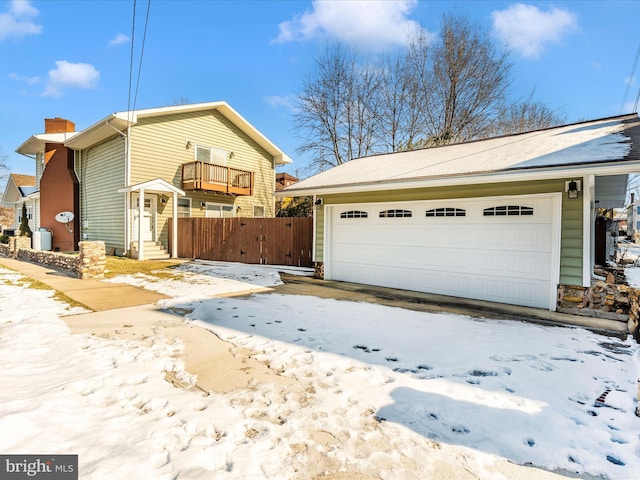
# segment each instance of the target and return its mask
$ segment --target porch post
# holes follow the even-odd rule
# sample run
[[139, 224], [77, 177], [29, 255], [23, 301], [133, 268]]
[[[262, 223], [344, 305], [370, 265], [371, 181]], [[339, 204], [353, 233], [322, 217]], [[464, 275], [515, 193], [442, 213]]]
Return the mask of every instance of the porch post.
[[590, 287], [595, 261], [595, 244], [594, 240], [595, 230], [595, 220], [596, 216], [594, 198], [595, 200], [595, 178], [594, 174], [584, 175], [582, 188], [583, 198], [583, 287]]
[[178, 210], [177, 200], [178, 198], [177, 193], [174, 192], [172, 202], [173, 209], [172, 216], [172, 245], [171, 258], [177, 258], [177, 242], [178, 236], [177, 232], [178, 228], [178, 218], [177, 220]]
[[138, 221], [138, 260], [144, 260], [144, 256], [143, 247], [144, 243], [143, 238], [143, 233], [144, 209], [145, 191], [143, 187], [139, 191]]

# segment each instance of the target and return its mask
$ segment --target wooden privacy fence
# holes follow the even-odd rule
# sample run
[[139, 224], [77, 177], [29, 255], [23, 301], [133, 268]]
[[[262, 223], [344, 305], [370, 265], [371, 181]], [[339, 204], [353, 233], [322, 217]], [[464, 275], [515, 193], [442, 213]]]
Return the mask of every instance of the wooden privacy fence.
[[[178, 257], [187, 258], [260, 264], [312, 267], [312, 247], [313, 237], [312, 218], [286, 217], [288, 218], [178, 218]], [[172, 222], [169, 222], [170, 228], [169, 236], [170, 242], [172, 237]]]

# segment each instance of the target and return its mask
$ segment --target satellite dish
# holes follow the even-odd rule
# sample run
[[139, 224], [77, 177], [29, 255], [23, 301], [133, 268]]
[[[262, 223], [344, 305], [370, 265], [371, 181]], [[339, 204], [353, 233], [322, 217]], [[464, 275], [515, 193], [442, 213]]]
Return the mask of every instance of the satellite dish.
[[64, 224], [71, 222], [74, 218], [74, 214], [71, 212], [67, 211], [63, 211], [55, 215], [55, 220], [60, 223], [66, 223]]
[[71, 226], [71, 222], [73, 221], [74, 217], [74, 213], [73, 213], [69, 211], [64, 211], [55, 215], [55, 220], [60, 223], [63, 223], [68, 231], [73, 234], [73, 230]]

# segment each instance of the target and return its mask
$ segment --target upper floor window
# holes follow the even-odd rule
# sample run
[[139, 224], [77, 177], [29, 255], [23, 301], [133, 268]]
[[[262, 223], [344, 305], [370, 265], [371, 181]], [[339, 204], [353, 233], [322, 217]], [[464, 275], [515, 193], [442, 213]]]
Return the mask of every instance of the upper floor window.
[[211, 163], [217, 165], [223, 165], [223, 166], [227, 164], [227, 152], [224, 150], [216, 148], [200, 145], [195, 145], [195, 161], [201, 161], [207, 163]]
[[401, 218], [412, 217], [412, 211], [408, 210], [400, 209], [391, 209], [389, 210], [382, 211], [378, 214], [380, 218]]
[[443, 207], [439, 208], [431, 209], [425, 212], [426, 217], [443, 217], [462, 216], [466, 216], [466, 210], [457, 208], [449, 207]]
[[483, 209], [483, 216], [526, 216], [532, 216], [534, 211], [532, 207], [516, 205], [503, 205], [501, 206], [497, 206]]
[[365, 211], [353, 210], [349, 210], [351, 211], [345, 211], [340, 213], [340, 218], [344, 219], [347, 218], [367, 218], [369, 214]]

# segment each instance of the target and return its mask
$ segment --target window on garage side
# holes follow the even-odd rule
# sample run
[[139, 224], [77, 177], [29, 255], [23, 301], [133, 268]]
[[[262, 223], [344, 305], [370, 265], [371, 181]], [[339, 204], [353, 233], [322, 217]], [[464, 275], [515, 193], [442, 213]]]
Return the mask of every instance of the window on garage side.
[[379, 211], [379, 218], [403, 218], [412, 217], [412, 211], [408, 210], [400, 209], [389, 209], [391, 210]]
[[466, 210], [464, 209], [449, 207], [442, 207], [438, 208], [432, 209], [426, 211], [425, 214], [426, 217], [459, 217], [466, 216]]
[[353, 210], [349, 210], [351, 211], [345, 211], [340, 213], [340, 218], [344, 219], [351, 218], [367, 218], [369, 214], [365, 211]]
[[517, 205], [500, 205], [502, 206], [497, 206], [486, 208], [482, 211], [484, 216], [532, 216], [534, 212], [533, 207]]

